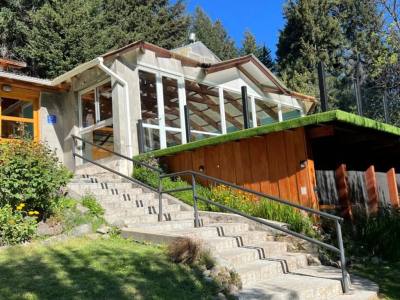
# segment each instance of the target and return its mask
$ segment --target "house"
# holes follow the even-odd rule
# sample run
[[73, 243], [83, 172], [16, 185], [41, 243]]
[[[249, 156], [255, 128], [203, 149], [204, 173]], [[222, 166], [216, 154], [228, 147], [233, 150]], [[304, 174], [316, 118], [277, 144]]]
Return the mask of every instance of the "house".
[[[321, 201], [315, 190], [322, 182], [317, 182], [318, 171], [336, 171], [346, 165], [351, 170], [364, 171], [375, 165], [378, 171], [391, 172], [390, 182], [397, 187], [386, 193], [393, 203], [398, 203], [397, 185], [394, 179], [399, 145], [400, 129], [364, 118], [341, 112], [307, 116], [318, 105], [315, 98], [290, 90], [252, 54], [223, 62], [200, 41], [170, 51], [141, 40], [100, 56], [50, 80], [19, 75], [17, 70], [26, 66], [22, 63], [0, 59], [0, 140], [7, 140], [28, 136], [47, 143], [67, 167], [73, 170], [86, 163], [80, 159], [73, 160], [73, 134], [96, 145], [77, 143], [76, 150], [87, 159], [111, 166], [126, 174], [130, 173], [132, 165], [112, 157], [106, 149], [131, 157], [144, 152], [155, 151], [172, 170], [192, 169], [307, 206], [318, 208]], [[350, 205], [348, 196], [344, 197], [341, 185], [336, 192], [336, 204], [347, 209]], [[376, 182], [371, 181], [375, 191], [371, 197], [375, 206], [379, 192]]]
[[[46, 141], [56, 152], [61, 161], [72, 170], [75, 166], [71, 156], [72, 146], [71, 134], [75, 134], [106, 148], [131, 157], [142, 151], [161, 149], [201, 139], [245, 129], [241, 88], [247, 87], [248, 126], [254, 127], [304, 115], [316, 104], [315, 99], [290, 90], [269, 70], [252, 55], [226, 61], [222, 61], [199, 41], [170, 51], [145, 42], [139, 41], [97, 57], [52, 80], [35, 78], [8, 71], [26, 66], [17, 62], [2, 60], [0, 64], [4, 66], [0, 73], [0, 84], [1, 110], [0, 117], [1, 139], [12, 139], [28, 134], [36, 140]], [[89, 147], [80, 150], [88, 157], [95, 160], [103, 158], [109, 153]], [[143, 140], [138, 135], [138, 122], [142, 126]], [[189, 124], [185, 124], [185, 106], [188, 110]], [[190, 135], [186, 131], [186, 126], [190, 126]]]

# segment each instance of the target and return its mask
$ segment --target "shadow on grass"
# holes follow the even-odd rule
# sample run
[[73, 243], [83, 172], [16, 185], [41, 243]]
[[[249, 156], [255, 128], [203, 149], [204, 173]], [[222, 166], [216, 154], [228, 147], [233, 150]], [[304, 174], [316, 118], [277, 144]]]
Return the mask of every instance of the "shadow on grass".
[[34, 249], [27, 247], [13, 248], [0, 252], [0, 299], [145, 299], [208, 299], [215, 295], [214, 287], [205, 284], [201, 279], [201, 275], [186, 267], [170, 263], [161, 249], [148, 246], [140, 245], [118, 239], [110, 240], [82, 241], [72, 245], [68, 244], [45, 248], [41, 246]]
[[400, 299], [400, 262], [392, 262], [394, 263], [384, 262], [386, 263], [374, 264], [369, 263], [364, 265], [360, 264], [353, 265], [352, 272], [353, 272], [371, 280], [377, 283], [379, 287], [380, 296], [385, 297], [384, 299]]

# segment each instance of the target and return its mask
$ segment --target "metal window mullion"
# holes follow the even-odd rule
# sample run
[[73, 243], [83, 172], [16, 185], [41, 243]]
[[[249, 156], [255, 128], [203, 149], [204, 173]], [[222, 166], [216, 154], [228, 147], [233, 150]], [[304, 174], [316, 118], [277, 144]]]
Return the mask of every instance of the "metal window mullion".
[[252, 96], [250, 98], [251, 111], [252, 117], [252, 127], [254, 127], [254, 128], [258, 126], [257, 121], [256, 109], [255, 102], [255, 98], [256, 97]]
[[227, 132], [226, 124], [224, 100], [224, 95], [223, 88], [221, 87], [218, 88], [219, 96], [220, 116], [221, 120], [221, 130], [222, 134], [226, 134]]
[[94, 89], [95, 93], [95, 121], [97, 124], [100, 120], [100, 111], [99, 96], [99, 92], [97, 87]]
[[280, 102], [278, 105], [278, 121], [281, 122], [283, 121], [282, 106]]
[[186, 97], [185, 82], [184, 77], [180, 77], [177, 82], [178, 84], [178, 91], [179, 105], [180, 125], [181, 131], [182, 129], [181, 136], [182, 144], [187, 144], [186, 135], [186, 134], [185, 113], [184, 108], [186, 104]]
[[160, 145], [161, 149], [166, 148], [167, 146], [166, 139], [165, 118], [165, 110], [163, 92], [162, 77], [160, 73], [156, 73], [156, 87], [157, 101], [158, 109], [159, 127], [160, 133], [159, 131]]

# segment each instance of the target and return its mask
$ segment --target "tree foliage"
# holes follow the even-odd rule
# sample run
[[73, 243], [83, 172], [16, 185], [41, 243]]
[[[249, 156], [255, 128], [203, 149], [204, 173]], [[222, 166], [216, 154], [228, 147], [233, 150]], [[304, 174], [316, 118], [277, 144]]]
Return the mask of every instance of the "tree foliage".
[[213, 22], [205, 13], [200, 7], [197, 7], [192, 20], [191, 31], [196, 34], [196, 38], [202, 42], [222, 60], [229, 59], [236, 57], [238, 53], [237, 49], [233, 40], [228, 34], [222, 24], [220, 20]]
[[243, 55], [253, 54], [268, 68], [273, 71], [275, 67], [275, 65], [273, 58], [272, 60], [271, 52], [265, 45], [265, 44], [261, 46], [257, 44], [256, 38], [255, 37], [250, 31], [246, 31], [244, 34], [244, 38], [242, 42], [242, 46], [240, 50], [240, 54]]

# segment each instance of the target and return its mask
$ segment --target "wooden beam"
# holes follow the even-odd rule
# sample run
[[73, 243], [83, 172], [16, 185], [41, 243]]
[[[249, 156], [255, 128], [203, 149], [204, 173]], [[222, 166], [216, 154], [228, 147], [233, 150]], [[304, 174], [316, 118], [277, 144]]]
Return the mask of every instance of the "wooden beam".
[[347, 178], [347, 169], [345, 164], [342, 164], [336, 169], [335, 174], [336, 182], [338, 193], [339, 198], [339, 202], [341, 209], [341, 215], [345, 218], [351, 219], [353, 218], [351, 202], [350, 201], [349, 194], [349, 190]]
[[266, 104], [261, 102], [262, 101], [259, 101], [255, 104], [260, 107], [269, 115], [276, 120], [278, 120], [279, 119], [278, 114], [277, 112], [276, 112]]
[[387, 173], [387, 178], [389, 193], [392, 207], [396, 209], [399, 208], [400, 204], [399, 193], [398, 189], [397, 184], [395, 169], [393, 168], [391, 168]]
[[378, 201], [378, 190], [376, 178], [375, 173], [375, 168], [372, 164], [365, 172], [364, 174], [366, 183], [368, 198], [368, 210], [369, 214], [376, 214], [378, 211], [379, 206]]
[[315, 139], [325, 137], [332, 136], [336, 135], [335, 134], [334, 126], [330, 125], [325, 125], [327, 126], [320, 126], [312, 128], [307, 129], [307, 137], [311, 139]]

